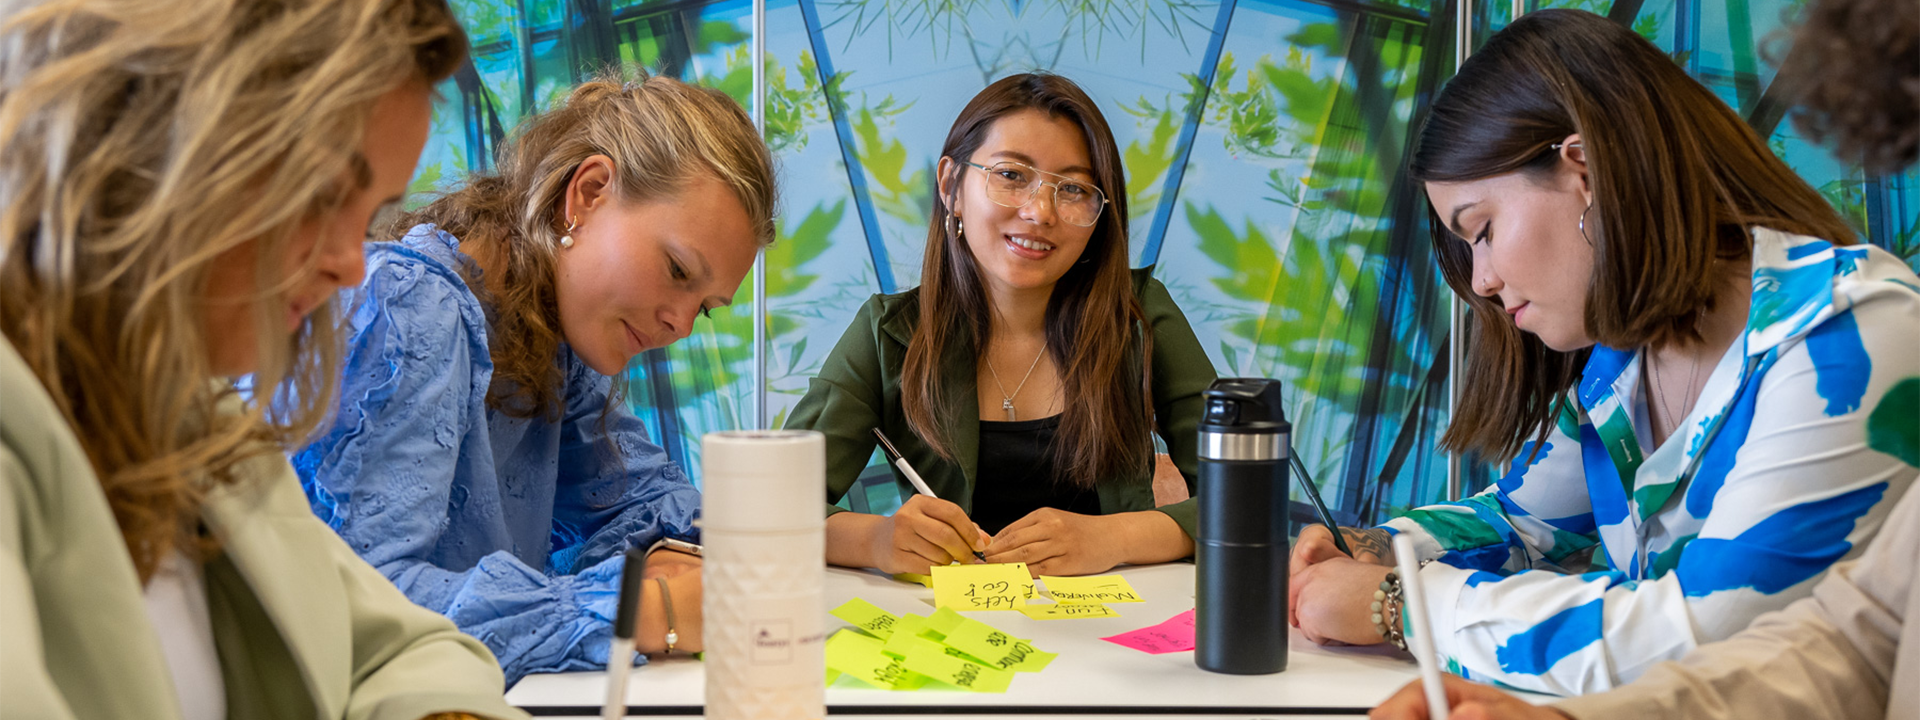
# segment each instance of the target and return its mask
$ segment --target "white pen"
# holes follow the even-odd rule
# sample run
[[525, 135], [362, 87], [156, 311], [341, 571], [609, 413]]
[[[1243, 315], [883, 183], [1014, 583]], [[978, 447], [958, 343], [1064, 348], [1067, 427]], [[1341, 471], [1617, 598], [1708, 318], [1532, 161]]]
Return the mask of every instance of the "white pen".
[[639, 547], [628, 548], [622, 575], [612, 639], [610, 639], [606, 698], [602, 714], [603, 720], [618, 720], [626, 716], [628, 676], [632, 668], [642, 583], [647, 551]]
[[1401, 581], [1404, 605], [1408, 618], [1406, 637], [1409, 651], [1413, 654], [1418, 665], [1429, 710], [1429, 720], [1448, 720], [1449, 710], [1431, 637], [1430, 622], [1422, 584], [1419, 577], [1416, 551], [1411, 538], [1404, 534], [1396, 534], [1391, 541]]
[[[938, 498], [925, 482], [904, 457], [891, 443], [878, 427], [874, 427], [871, 432], [879, 440], [884, 452], [892, 462], [905, 476], [919, 494], [929, 497]], [[974, 550], [973, 555], [984, 562], [984, 553]]]

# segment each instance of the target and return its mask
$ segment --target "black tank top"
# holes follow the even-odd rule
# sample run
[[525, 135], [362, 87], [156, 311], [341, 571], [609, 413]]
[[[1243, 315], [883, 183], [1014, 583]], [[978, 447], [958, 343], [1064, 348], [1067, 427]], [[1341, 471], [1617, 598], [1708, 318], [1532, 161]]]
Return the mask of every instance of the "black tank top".
[[972, 518], [987, 534], [994, 534], [1041, 507], [1050, 507], [1081, 514], [1100, 515], [1100, 505], [1097, 490], [1073, 486], [1056, 472], [1053, 451], [1060, 415], [1025, 421], [980, 421], [980, 438], [976, 480], [973, 492]]

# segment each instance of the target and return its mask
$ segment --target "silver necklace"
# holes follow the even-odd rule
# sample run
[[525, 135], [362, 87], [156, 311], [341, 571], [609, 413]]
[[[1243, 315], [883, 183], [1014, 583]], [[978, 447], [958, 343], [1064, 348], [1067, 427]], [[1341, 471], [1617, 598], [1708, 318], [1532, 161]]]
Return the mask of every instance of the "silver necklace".
[[1038, 362], [1047, 352], [1044, 343], [1040, 352], [1035, 358], [1026, 374], [1011, 394], [1007, 393], [993, 366], [990, 356], [986, 359], [991, 374], [1003, 398], [1002, 408], [1005, 414], [1005, 421], [1011, 422], [1017, 420], [1013, 402], [1036, 367]]
[[[1669, 403], [1664, 391], [1664, 386], [1661, 376], [1665, 373], [1649, 373], [1652, 375], [1668, 436], [1677, 435], [1678, 429], [1675, 425], [1674, 414], [1669, 408]], [[1697, 378], [1697, 374], [1700, 363], [1696, 360], [1691, 367], [1687, 391], [1691, 393]], [[1687, 407], [1684, 396], [1680, 416], [1684, 418], [1691, 407]]]

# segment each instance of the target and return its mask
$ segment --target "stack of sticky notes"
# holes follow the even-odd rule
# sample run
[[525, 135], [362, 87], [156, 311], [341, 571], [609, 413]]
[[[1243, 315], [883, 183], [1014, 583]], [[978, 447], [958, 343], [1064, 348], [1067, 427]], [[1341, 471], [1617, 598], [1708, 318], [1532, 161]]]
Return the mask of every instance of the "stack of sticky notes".
[[840, 630], [826, 642], [826, 662], [831, 678], [843, 673], [869, 685], [888, 690], [915, 690], [935, 682], [977, 692], [1005, 692], [1016, 672], [1041, 672], [1057, 655], [1036, 649], [1029, 640], [1015, 638], [983, 622], [967, 618], [944, 606], [928, 617], [913, 615], [895, 616], [858, 597], [833, 610], [831, 614], [854, 625], [858, 630]]

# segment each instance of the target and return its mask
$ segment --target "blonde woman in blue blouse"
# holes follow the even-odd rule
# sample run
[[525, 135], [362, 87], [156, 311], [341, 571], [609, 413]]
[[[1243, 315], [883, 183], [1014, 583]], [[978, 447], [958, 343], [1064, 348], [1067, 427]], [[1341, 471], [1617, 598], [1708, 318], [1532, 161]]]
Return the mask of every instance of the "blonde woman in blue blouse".
[[[1916, 474], [1895, 440], [1913, 421], [1901, 384], [1920, 374], [1920, 280], [1895, 257], [1856, 242], [1849, 227], [1725, 105], [1632, 31], [1583, 11], [1543, 10], [1525, 16], [1487, 42], [1439, 94], [1409, 166], [1429, 199], [1436, 252], [1451, 288], [1476, 309], [1462, 398], [1444, 444], [1513, 462], [1497, 484], [1466, 500], [1418, 509], [1373, 530], [1343, 529], [1357, 557], [1338, 553], [1325, 530], [1303, 531], [1291, 567], [1294, 621], [1312, 639], [1371, 645], [1400, 632], [1399, 594], [1386, 538], [1408, 533], [1419, 552], [1437, 650], [1456, 674], [1544, 692], [1575, 694], [1607, 690], [1698, 646], [1736, 634], [1757, 616], [1807, 596], [1831, 564], [1852, 556], [1872, 538]], [[1386, 583], [1382, 613], [1368, 603]]]

